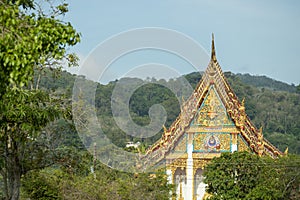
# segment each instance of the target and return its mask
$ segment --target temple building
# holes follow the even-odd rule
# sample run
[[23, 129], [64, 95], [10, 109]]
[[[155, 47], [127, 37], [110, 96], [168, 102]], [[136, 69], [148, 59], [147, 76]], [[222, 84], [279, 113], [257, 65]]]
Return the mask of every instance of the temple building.
[[177, 196], [176, 198], [180, 200], [198, 200], [205, 199], [205, 186], [202, 175], [204, 167], [212, 158], [220, 156], [223, 152], [246, 151], [252, 152], [260, 156], [264, 155], [268, 155], [272, 157], [277, 157], [283, 154], [279, 150], [263, 137], [262, 128], [257, 129], [248, 117], [245, 111], [244, 100], [240, 101], [233, 91], [225, 77], [217, 60], [214, 45], [214, 38], [212, 38], [211, 58], [206, 70], [191, 96], [182, 104], [180, 114], [168, 129], [166, 128], [161, 138], [147, 150], [144, 159], [144, 163], [148, 164], [163, 165], [166, 167], [166, 174], [170, 183], [175, 184]]

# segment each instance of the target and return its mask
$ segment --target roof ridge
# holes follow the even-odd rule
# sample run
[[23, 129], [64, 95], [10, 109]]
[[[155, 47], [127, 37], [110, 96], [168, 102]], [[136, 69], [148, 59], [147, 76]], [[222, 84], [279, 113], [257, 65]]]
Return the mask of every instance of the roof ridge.
[[[259, 155], [268, 153], [272, 156], [275, 157], [282, 154], [278, 149], [262, 136], [262, 129], [260, 133], [246, 113], [244, 105], [238, 98], [231, 87], [220, 66], [217, 60], [214, 41], [214, 34], [212, 34], [211, 59], [201, 79], [194, 90], [192, 95], [185, 101], [181, 104], [181, 111], [169, 128], [165, 130], [161, 138], [150, 147], [147, 149], [145, 157], [149, 158], [147, 161], [163, 159], [166, 154], [174, 147], [174, 145], [181, 137], [185, 132], [190, 123], [196, 115], [199, 108], [203, 102], [205, 96], [209, 90], [209, 86], [213, 85], [221, 101], [225, 107], [228, 115], [233, 121], [235, 125], [240, 131], [241, 136], [244, 138], [250, 148]], [[195, 112], [195, 107], [197, 108]]]

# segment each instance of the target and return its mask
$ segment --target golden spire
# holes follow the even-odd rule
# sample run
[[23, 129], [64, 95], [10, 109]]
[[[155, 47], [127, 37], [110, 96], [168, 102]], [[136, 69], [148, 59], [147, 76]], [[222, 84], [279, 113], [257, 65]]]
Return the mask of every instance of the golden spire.
[[245, 105], [245, 97], [243, 98], [241, 103], [244, 108]]
[[288, 155], [288, 146], [284, 152], [285, 157], [287, 155]]
[[[245, 98], [243, 98], [241, 102], [241, 105], [239, 106], [239, 110], [244, 112], [245, 110]], [[244, 114], [244, 113], [243, 112], [243, 114]]]
[[258, 140], [259, 142], [263, 142], [263, 127], [261, 126], [258, 133]]
[[214, 43], [214, 35], [212, 32], [212, 44], [211, 49], [212, 47], [211, 52], [211, 61], [212, 59], [215, 63], [217, 61], [216, 56], [215, 48]]
[[182, 106], [185, 102], [185, 100], [183, 94], [182, 97]]
[[165, 125], [163, 125], [164, 133], [165, 135], [167, 133], [167, 129]]

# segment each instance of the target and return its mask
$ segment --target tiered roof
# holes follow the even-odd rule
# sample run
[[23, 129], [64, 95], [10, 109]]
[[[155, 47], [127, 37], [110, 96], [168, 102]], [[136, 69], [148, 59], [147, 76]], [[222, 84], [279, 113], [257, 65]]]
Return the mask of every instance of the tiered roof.
[[146, 151], [146, 155], [143, 157], [147, 162], [156, 163], [164, 159], [167, 154], [173, 149], [181, 137], [189, 128], [191, 122], [195, 116], [211, 86], [213, 85], [224, 106], [225, 106], [228, 114], [236, 126], [240, 133], [240, 134], [251, 150], [259, 155], [269, 155], [273, 157], [276, 157], [282, 154], [279, 150], [263, 137], [262, 128], [257, 129], [245, 112], [244, 100], [240, 101], [233, 91], [224, 75], [216, 57], [214, 42], [214, 37], [212, 37], [212, 43], [211, 58], [207, 68], [196, 88], [193, 93], [183, 104], [181, 108], [181, 112], [179, 115], [169, 128], [170, 129], [165, 129], [164, 133], [161, 138]]

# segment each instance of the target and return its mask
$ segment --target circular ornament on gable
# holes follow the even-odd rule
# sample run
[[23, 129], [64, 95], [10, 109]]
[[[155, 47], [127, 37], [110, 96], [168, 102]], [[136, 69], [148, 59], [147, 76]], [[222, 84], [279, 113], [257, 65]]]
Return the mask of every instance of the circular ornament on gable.
[[213, 134], [211, 134], [207, 136], [204, 140], [204, 146], [206, 150], [211, 151], [219, 151], [220, 149], [220, 141], [217, 135]]

